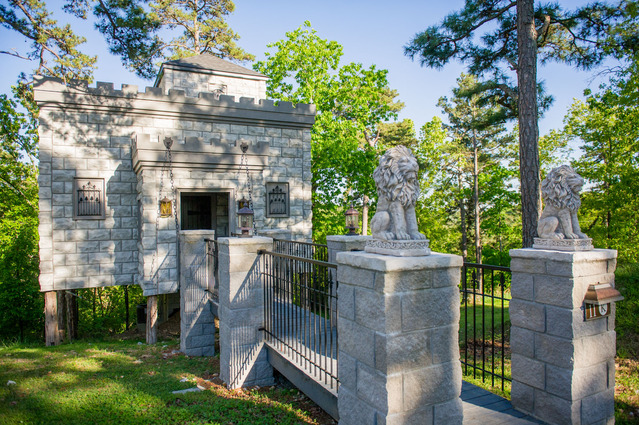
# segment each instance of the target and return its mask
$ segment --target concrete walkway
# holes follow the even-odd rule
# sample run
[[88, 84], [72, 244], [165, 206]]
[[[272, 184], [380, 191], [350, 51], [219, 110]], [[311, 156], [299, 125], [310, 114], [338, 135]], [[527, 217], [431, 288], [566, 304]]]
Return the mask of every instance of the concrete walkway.
[[461, 398], [463, 402], [464, 425], [494, 425], [505, 424], [522, 425], [543, 424], [543, 423], [515, 410], [511, 405], [510, 401], [467, 382], [463, 381], [462, 388]]

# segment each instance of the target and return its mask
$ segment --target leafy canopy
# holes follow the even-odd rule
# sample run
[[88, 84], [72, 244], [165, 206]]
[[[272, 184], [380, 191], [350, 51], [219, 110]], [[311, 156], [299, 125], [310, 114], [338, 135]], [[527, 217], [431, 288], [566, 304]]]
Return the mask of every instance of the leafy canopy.
[[375, 191], [372, 173], [376, 165], [377, 151], [376, 142], [379, 135], [379, 123], [395, 118], [402, 104], [393, 100], [398, 94], [388, 87], [387, 70], [379, 70], [373, 65], [367, 68], [359, 63], [340, 64], [344, 49], [336, 42], [320, 38], [307, 21], [297, 29], [287, 33], [284, 39], [267, 46], [274, 51], [266, 52], [266, 60], [258, 62], [253, 66], [255, 70], [269, 77], [267, 84], [267, 96], [273, 99], [295, 103], [311, 103], [316, 105], [317, 113], [316, 120], [312, 130], [311, 151], [314, 229], [320, 232], [330, 228], [337, 229], [344, 219], [337, 210], [346, 204], [348, 199], [374, 198]]

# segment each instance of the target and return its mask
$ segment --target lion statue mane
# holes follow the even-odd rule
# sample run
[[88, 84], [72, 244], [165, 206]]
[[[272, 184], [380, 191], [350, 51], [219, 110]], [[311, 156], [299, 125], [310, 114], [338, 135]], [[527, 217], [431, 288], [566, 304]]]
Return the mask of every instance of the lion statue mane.
[[543, 181], [541, 187], [542, 195], [545, 205], [537, 227], [539, 237], [543, 239], [588, 239], [587, 235], [581, 232], [577, 214], [582, 202], [579, 195], [584, 183], [583, 178], [567, 165], [561, 165], [551, 171]]
[[419, 195], [418, 164], [410, 149], [404, 146], [397, 146], [386, 151], [379, 161], [379, 165], [373, 174], [378, 194], [377, 210], [371, 222], [371, 232], [374, 239], [391, 240], [423, 240], [427, 238], [418, 231], [415, 210], [415, 204]]

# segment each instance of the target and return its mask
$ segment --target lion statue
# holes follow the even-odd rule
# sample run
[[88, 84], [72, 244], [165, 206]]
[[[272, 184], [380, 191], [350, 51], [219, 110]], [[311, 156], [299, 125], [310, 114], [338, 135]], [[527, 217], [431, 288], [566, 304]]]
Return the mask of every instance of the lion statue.
[[584, 183], [583, 178], [579, 175], [568, 165], [563, 165], [553, 169], [543, 181], [541, 187], [542, 195], [545, 205], [537, 226], [539, 238], [546, 239], [588, 239], [587, 235], [581, 232], [577, 214], [581, 204], [579, 194]]
[[391, 240], [425, 240], [425, 236], [419, 232], [415, 212], [415, 204], [419, 195], [418, 164], [410, 149], [404, 146], [397, 146], [386, 151], [379, 161], [379, 165], [373, 174], [378, 194], [377, 210], [371, 222], [371, 232], [374, 239]]

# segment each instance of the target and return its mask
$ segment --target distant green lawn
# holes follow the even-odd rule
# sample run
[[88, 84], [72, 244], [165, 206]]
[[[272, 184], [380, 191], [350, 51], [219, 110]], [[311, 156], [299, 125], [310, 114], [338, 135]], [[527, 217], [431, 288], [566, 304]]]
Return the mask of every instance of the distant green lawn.
[[[93, 424], [97, 423], [120, 424], [305, 424], [328, 423], [317, 407], [297, 391], [273, 387], [257, 390], [227, 390], [216, 377], [219, 370], [219, 357], [189, 357], [174, 352], [180, 348], [177, 341], [162, 342], [152, 346], [138, 345], [138, 341], [108, 341], [104, 342], [79, 342], [53, 347], [14, 345], [0, 348], [0, 424], [24, 423], [35, 424]], [[205, 391], [174, 395], [171, 391], [194, 388], [198, 383]], [[311, 417], [308, 411], [313, 411], [320, 420]], [[14, 381], [16, 385], [7, 385], [8, 381]]]

